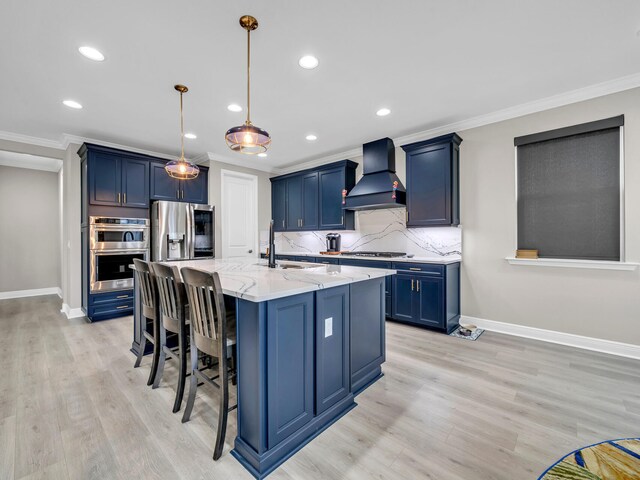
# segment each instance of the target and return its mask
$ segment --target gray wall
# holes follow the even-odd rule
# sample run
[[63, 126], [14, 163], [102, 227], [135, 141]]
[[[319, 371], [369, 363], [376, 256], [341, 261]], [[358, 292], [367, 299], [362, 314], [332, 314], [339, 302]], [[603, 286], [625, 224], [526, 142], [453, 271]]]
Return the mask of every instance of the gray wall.
[[61, 276], [60, 241], [60, 206], [58, 173], [29, 169], [0, 166], [0, 292], [59, 287]]
[[218, 259], [222, 256], [221, 229], [221, 214], [220, 210], [221, 196], [221, 170], [227, 170], [250, 174], [257, 176], [258, 180], [258, 231], [268, 229], [271, 216], [271, 187], [269, 179], [271, 175], [265, 172], [257, 170], [214, 161], [211, 161], [209, 165], [209, 203], [216, 207], [215, 254]]
[[516, 217], [514, 137], [625, 114], [626, 261], [640, 262], [640, 89], [635, 89], [486, 126], [458, 132], [464, 140], [461, 147], [461, 208], [463, 256], [462, 273], [462, 314], [491, 320], [640, 345], [640, 271], [613, 271], [509, 265], [504, 257], [514, 256], [516, 245]]

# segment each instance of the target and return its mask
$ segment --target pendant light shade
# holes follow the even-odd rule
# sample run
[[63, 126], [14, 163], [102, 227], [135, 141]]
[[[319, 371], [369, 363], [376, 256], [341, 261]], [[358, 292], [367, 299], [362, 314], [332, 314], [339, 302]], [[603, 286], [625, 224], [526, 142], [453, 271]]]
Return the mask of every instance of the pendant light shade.
[[175, 85], [174, 88], [180, 93], [180, 117], [181, 139], [181, 155], [179, 159], [168, 162], [165, 166], [165, 170], [170, 177], [182, 180], [186, 180], [195, 179], [199, 174], [199, 167], [191, 162], [185, 159], [184, 152], [184, 132], [183, 109], [183, 94], [189, 91], [185, 85]]
[[267, 131], [252, 124], [250, 118], [250, 32], [258, 28], [258, 22], [253, 16], [245, 15], [240, 18], [240, 24], [247, 32], [247, 119], [243, 125], [230, 128], [226, 133], [225, 138], [226, 142], [230, 149], [236, 152], [253, 155], [265, 152], [269, 147], [271, 143], [271, 137]]

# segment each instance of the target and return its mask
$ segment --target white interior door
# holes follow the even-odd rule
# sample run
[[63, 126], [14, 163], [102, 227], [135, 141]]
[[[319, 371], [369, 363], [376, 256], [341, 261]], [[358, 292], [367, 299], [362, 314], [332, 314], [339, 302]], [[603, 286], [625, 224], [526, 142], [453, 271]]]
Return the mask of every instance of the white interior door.
[[221, 226], [222, 254], [223, 258], [232, 257], [259, 257], [259, 250], [257, 184], [257, 176], [226, 170], [221, 170]]

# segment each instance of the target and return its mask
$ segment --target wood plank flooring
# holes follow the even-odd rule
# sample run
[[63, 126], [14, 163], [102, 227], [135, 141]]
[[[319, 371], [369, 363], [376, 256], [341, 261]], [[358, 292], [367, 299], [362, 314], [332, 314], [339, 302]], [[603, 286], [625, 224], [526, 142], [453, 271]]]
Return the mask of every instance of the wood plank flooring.
[[[356, 399], [359, 406], [308, 445], [269, 477], [274, 480], [391, 479], [405, 480], [536, 479], [545, 468], [573, 449], [607, 439], [640, 435], [640, 361], [486, 332], [475, 343], [403, 325], [387, 322], [386, 376]], [[129, 351], [132, 334], [132, 317], [90, 324], [81, 319], [68, 320], [59, 312], [60, 302], [55, 295], [0, 301], [0, 479], [252, 479], [229, 453], [236, 433], [235, 414], [230, 415], [224, 456], [217, 462], [211, 460], [217, 414], [215, 392], [200, 387], [191, 422], [182, 425], [181, 414], [171, 414], [177, 376], [176, 368], [169, 362], [160, 388], [152, 391], [146, 384], [151, 359], [146, 358], [139, 369], [133, 369], [134, 357]]]

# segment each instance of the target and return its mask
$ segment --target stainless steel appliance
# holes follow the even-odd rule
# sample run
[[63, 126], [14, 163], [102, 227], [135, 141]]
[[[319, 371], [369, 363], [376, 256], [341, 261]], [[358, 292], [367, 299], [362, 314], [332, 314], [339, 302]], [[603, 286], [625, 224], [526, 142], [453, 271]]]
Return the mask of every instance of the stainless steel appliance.
[[215, 222], [215, 211], [213, 206], [175, 202], [160, 201], [152, 204], [151, 221], [151, 255], [152, 261], [180, 260], [199, 258], [213, 258], [215, 250], [214, 238]]
[[340, 252], [341, 246], [341, 235], [337, 233], [328, 233], [326, 236], [326, 246], [327, 252]]
[[90, 251], [89, 266], [89, 274], [90, 292], [95, 293], [133, 288], [133, 272], [129, 267], [134, 258], [148, 260], [149, 234], [149, 221], [145, 219], [102, 217], [91, 216], [90, 220], [89, 233], [89, 247]]

